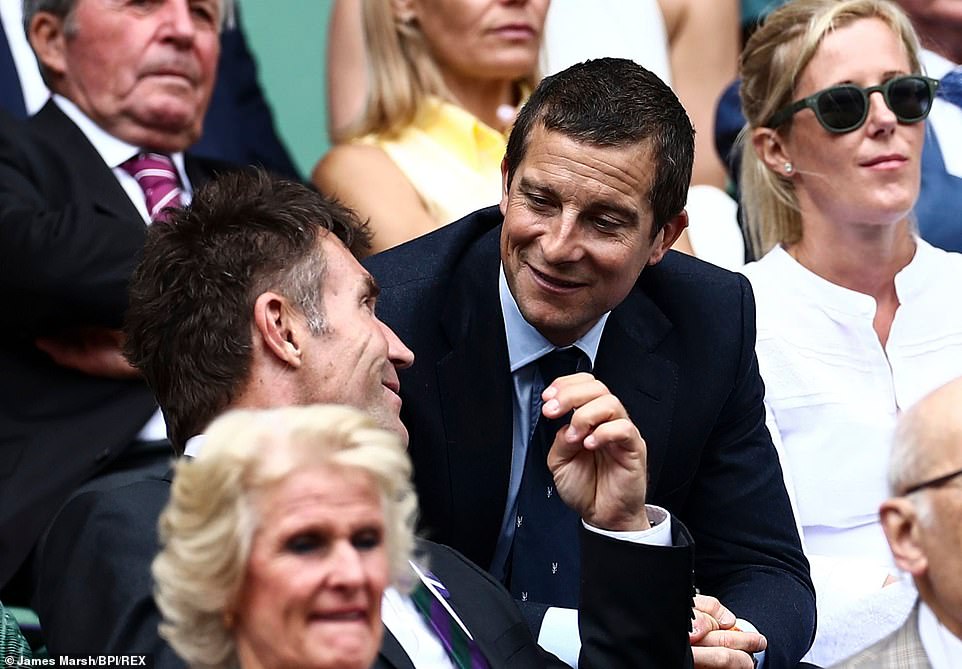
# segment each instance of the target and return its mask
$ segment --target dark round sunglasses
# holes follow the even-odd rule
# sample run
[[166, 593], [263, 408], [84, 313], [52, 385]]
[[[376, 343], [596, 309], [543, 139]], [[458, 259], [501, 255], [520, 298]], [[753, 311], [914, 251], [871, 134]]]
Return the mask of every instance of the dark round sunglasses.
[[881, 91], [885, 103], [901, 123], [915, 123], [927, 118], [940, 81], [921, 75], [907, 75], [893, 78], [880, 85], [863, 88], [850, 84], [843, 84], [825, 89], [790, 104], [776, 112], [764, 126], [770, 128], [777, 128], [798, 112], [806, 108], [812, 109], [823, 128], [833, 133], [845, 133], [856, 130], [863, 125], [868, 115], [870, 94]]

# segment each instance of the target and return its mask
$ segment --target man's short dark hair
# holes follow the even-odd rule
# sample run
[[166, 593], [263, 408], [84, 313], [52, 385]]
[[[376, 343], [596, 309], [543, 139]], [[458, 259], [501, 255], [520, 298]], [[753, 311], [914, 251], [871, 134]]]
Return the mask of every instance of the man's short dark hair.
[[556, 131], [573, 140], [602, 147], [625, 147], [650, 139], [654, 165], [654, 177], [648, 198], [653, 212], [653, 235], [684, 208], [691, 176], [694, 153], [694, 129], [686, 112], [672, 90], [653, 73], [629, 59], [601, 58], [580, 63], [542, 80], [519, 113], [508, 142], [505, 158], [509, 185], [525, 155], [532, 130], [537, 123], [550, 131]]
[[334, 234], [356, 255], [369, 247], [370, 233], [353, 211], [301, 184], [273, 179], [261, 170], [222, 175], [196, 192], [190, 206], [171, 211], [170, 218], [149, 227], [143, 257], [130, 282], [130, 303], [126, 319], [126, 356], [143, 374], [162, 408], [174, 448], [180, 453], [187, 438], [198, 433], [231, 402], [249, 376], [252, 353], [252, 313], [257, 296], [270, 289], [282, 294], [301, 310], [314, 332], [324, 331], [322, 286], [325, 262], [317, 244], [326, 232]]

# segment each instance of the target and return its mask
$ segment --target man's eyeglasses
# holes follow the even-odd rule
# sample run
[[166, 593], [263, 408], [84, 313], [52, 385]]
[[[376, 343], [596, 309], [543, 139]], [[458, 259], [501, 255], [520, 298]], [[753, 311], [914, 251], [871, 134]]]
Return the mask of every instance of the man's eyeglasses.
[[930, 111], [940, 81], [920, 75], [908, 75], [893, 78], [880, 85], [863, 88], [850, 84], [834, 86], [817, 92], [810, 96], [792, 103], [776, 112], [765, 126], [771, 128], [777, 128], [802, 109], [809, 108], [813, 110], [819, 123], [829, 132], [841, 134], [856, 130], [864, 124], [870, 107], [869, 96], [875, 92], [881, 92], [885, 103], [901, 123], [916, 123], [926, 118]]
[[906, 489], [902, 496], [906, 496], [923, 489], [933, 487], [938, 487], [948, 482], [954, 478], [962, 475], [962, 469], [960, 469], [950, 473], [916, 484]]

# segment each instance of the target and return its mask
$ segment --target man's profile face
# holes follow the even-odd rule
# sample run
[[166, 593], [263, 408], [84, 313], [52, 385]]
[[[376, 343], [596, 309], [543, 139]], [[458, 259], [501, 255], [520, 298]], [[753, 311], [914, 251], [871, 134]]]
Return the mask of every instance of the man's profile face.
[[[928, 511], [920, 521], [919, 540], [927, 562], [925, 577], [931, 587], [935, 600], [932, 604], [941, 619], [951, 622], [954, 634], [962, 634], [962, 566], [960, 562], [962, 551], [962, 476], [953, 479], [941, 486], [928, 489], [916, 494], [927, 495]], [[938, 466], [929, 471], [923, 478], [931, 478], [940, 474], [957, 470], [962, 466], [962, 459], [954, 452], [946, 455]]]
[[[37, 35], [51, 34], [51, 51], [38, 50], [45, 63], [54, 73], [51, 83], [110, 134], [137, 146], [167, 151], [179, 151], [186, 148], [200, 136], [203, 120], [213, 87], [219, 50], [219, 28], [221, 20], [221, 0], [77, 0], [74, 10], [66, 20], [41, 12], [31, 24], [31, 39], [37, 49]], [[38, 23], [54, 29], [50, 34], [38, 29]]]
[[570, 344], [589, 330], [603, 314], [624, 301], [645, 265], [658, 262], [666, 250], [663, 229], [652, 239], [653, 214], [648, 199], [655, 167], [647, 141], [626, 147], [601, 147], [582, 143], [536, 124], [530, 135], [525, 156], [517, 168], [509, 188], [506, 183], [500, 207], [505, 219], [501, 235], [501, 257], [508, 285], [525, 319], [557, 346]]
[[312, 337], [304, 353], [304, 379], [298, 404], [325, 403], [347, 404], [364, 410], [376, 420], [379, 426], [400, 434], [406, 443], [407, 431], [399, 417], [401, 403], [397, 370], [412, 365], [414, 356], [393, 331], [376, 317], [374, 309], [378, 290], [370, 275], [338, 239], [326, 233], [319, 241], [320, 250], [324, 257], [323, 290], [321, 310], [324, 327], [320, 333]]

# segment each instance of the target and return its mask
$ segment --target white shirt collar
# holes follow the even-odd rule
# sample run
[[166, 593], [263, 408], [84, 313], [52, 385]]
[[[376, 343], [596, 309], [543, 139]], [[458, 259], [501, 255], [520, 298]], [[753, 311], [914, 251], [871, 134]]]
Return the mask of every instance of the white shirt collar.
[[[142, 151], [141, 147], [130, 144], [108, 133], [91, 119], [74, 103], [62, 95], [54, 93], [52, 98], [59, 108], [76, 124], [104, 161], [106, 165], [113, 169], [119, 166]], [[185, 171], [184, 154], [180, 152], [169, 154], [178, 172], [182, 184], [188, 184]]]
[[922, 49], [919, 55], [923, 69], [927, 76], [937, 79], [940, 79], [949, 72], [957, 67], [957, 65], [941, 55], [926, 49]]
[[[524, 319], [508, 286], [502, 265], [499, 269], [499, 294], [504, 323], [509, 356], [510, 369], [512, 373], [541, 357], [555, 348], [538, 330]], [[573, 344], [588, 355], [593, 368], [606, 321], [611, 312], [605, 312], [591, 329]]]
[[939, 621], [932, 610], [925, 603], [920, 600], [918, 622], [918, 630], [923, 647], [933, 669], [951, 669], [958, 666], [958, 659], [962, 657], [962, 640], [954, 635], [943, 625]]
[[[780, 245], [776, 245], [763, 260], [781, 265], [785, 269], [784, 278], [791, 290], [811, 296], [815, 302], [825, 305], [826, 309], [838, 311], [852, 315], [874, 317], [877, 307], [875, 300], [870, 296], [839, 285], [825, 279], [811, 271], [796, 260]], [[894, 279], [896, 292], [902, 303], [926, 289], [931, 277], [928, 269], [939, 251], [919, 237], [914, 236], [916, 248], [912, 258], [908, 264], [897, 273]]]
[[193, 457], [197, 457], [201, 451], [202, 447], [206, 440], [206, 434], [198, 434], [188, 439], [185, 445], [184, 456]]

